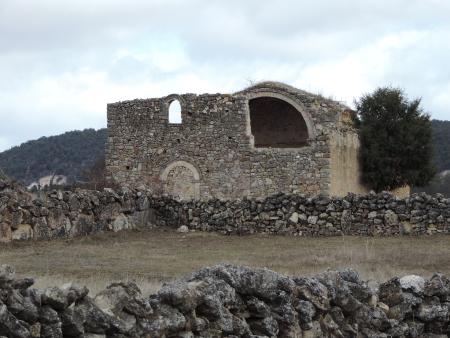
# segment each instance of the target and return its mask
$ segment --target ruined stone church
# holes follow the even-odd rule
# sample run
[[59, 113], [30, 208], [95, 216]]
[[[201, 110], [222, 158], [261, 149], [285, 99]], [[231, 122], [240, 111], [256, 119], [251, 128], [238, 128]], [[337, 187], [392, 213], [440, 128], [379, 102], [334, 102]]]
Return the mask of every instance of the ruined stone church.
[[[141, 99], [108, 104], [107, 108], [108, 124], [108, 136], [106, 154], [106, 165], [109, 178], [124, 186], [150, 188], [157, 194], [167, 194], [179, 199], [206, 199], [213, 198], [226, 199], [247, 197], [263, 197], [280, 192], [291, 192], [340, 196], [349, 192], [362, 193], [368, 191], [360, 182], [360, 171], [358, 162], [359, 140], [353, 124], [353, 113], [346, 105], [276, 82], [263, 82], [233, 94], [174, 94], [163, 98]], [[178, 103], [181, 107], [181, 120], [174, 123], [169, 118], [169, 106]]]

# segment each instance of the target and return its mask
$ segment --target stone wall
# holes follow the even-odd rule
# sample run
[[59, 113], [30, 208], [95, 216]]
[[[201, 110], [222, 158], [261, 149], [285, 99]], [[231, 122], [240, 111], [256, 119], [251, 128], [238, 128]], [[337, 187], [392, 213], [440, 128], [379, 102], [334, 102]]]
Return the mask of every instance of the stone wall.
[[149, 201], [144, 192], [128, 192], [124, 191], [117, 193], [108, 189], [101, 191], [91, 191], [87, 190], [42, 192], [39, 196], [30, 193], [20, 185], [0, 180], [0, 242], [8, 242], [12, 240], [25, 240], [29, 239], [44, 240], [88, 235], [96, 232], [109, 231], [147, 227], [154, 222], [152, 211], [148, 206]]
[[325, 196], [308, 197], [300, 194], [277, 194], [264, 199], [249, 199], [230, 201], [213, 200], [207, 201], [180, 202], [167, 198], [158, 198], [157, 203], [151, 202], [155, 209], [156, 224], [160, 226], [177, 226], [186, 225], [190, 228], [206, 231], [216, 231], [228, 234], [248, 234], [255, 233], [286, 234], [302, 236], [330, 236], [341, 235], [384, 236], [404, 234], [419, 234], [450, 233], [450, 200], [441, 195], [431, 196], [424, 194], [415, 194], [407, 198], [398, 198], [390, 193], [360, 195], [350, 194], [345, 197], [330, 198]]
[[37, 240], [80, 236], [103, 231], [117, 231], [125, 229], [146, 228], [155, 226], [176, 228], [186, 225], [190, 230], [214, 231], [226, 234], [250, 234], [254, 233], [285, 234], [299, 236], [333, 236], [340, 235], [383, 236], [405, 234], [419, 234], [450, 233], [450, 200], [438, 195], [415, 194], [408, 198], [398, 198], [389, 193], [360, 195], [350, 194], [342, 198], [331, 198], [324, 196], [309, 197], [299, 194], [278, 194], [262, 199], [239, 199], [226, 201], [215, 199], [204, 201], [178, 201], [168, 197], [154, 196], [149, 191], [125, 190], [117, 192], [112, 190], [96, 191], [81, 190], [73, 191], [57, 191], [42, 193], [40, 197], [31, 194], [19, 185], [0, 181], [0, 241], [7, 242], [14, 240], [33, 239]]
[[[106, 155], [106, 163], [109, 176], [120, 184], [134, 188], [149, 187], [157, 194], [168, 193], [176, 197], [187, 199], [192, 198], [207, 200], [211, 198], [232, 199], [244, 197], [264, 197], [281, 192], [292, 193], [331, 194], [330, 186], [334, 175], [341, 176], [331, 168], [331, 134], [338, 131], [344, 138], [357, 137], [350, 120], [344, 121], [341, 116], [347, 114], [348, 108], [339, 103], [278, 83], [266, 82], [234, 94], [172, 95], [159, 99], [142, 99], [108, 104], [108, 137]], [[182, 106], [182, 124], [169, 124], [168, 115], [169, 105], [176, 98]], [[359, 171], [357, 159], [353, 154], [338, 166], [341, 173], [350, 168]], [[346, 180], [351, 182], [350, 188], [359, 188], [359, 175], [349, 175]], [[252, 104], [253, 100], [269, 100], [271, 104]], [[255, 122], [252, 129], [251, 116], [261, 119]], [[260, 113], [250, 114], [251, 109], [261, 109]], [[254, 132], [262, 139], [255, 141]], [[282, 138], [273, 133], [287, 135]], [[342, 189], [334, 189], [342, 195]], [[342, 144], [334, 142], [335, 148]], [[282, 120], [290, 118], [287, 124]], [[270, 145], [270, 140], [276, 143]]]
[[71, 337], [101, 338], [150, 337], [263, 337], [306, 338], [333, 337], [368, 338], [409, 337], [444, 338], [450, 334], [450, 279], [438, 273], [430, 279], [412, 275], [392, 279], [384, 283], [364, 282], [354, 270], [328, 271], [312, 277], [288, 277], [269, 270], [227, 265], [220, 265], [201, 269], [179, 280], [167, 284], [156, 294], [145, 298], [134, 283], [115, 283], [91, 298], [88, 289], [71, 284], [39, 290], [31, 288], [34, 282], [31, 278], [20, 279], [15, 277], [13, 269], [7, 266], [0, 266], [0, 335], [13, 338], [50, 337], [54, 338]]
[[368, 193], [370, 190], [360, 183], [361, 179], [361, 174], [359, 162], [359, 155], [360, 143], [358, 135], [355, 133], [337, 131], [332, 134], [330, 141], [330, 150], [331, 154], [330, 159], [330, 170], [331, 174], [330, 195], [333, 196], [345, 196], [348, 192], [359, 193], [359, 194]]

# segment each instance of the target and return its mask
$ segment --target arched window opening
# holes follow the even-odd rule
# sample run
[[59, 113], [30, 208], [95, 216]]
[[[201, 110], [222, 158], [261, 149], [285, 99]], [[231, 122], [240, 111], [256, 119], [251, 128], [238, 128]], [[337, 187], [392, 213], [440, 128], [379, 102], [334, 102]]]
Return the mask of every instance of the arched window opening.
[[269, 97], [260, 97], [249, 100], [251, 133], [254, 137], [254, 147], [261, 147], [284, 148], [297, 148], [307, 145], [308, 137], [308, 131], [306, 123], [301, 114], [297, 109], [287, 102], [277, 98]]
[[169, 108], [168, 117], [169, 123], [174, 124], [182, 124], [181, 107], [180, 103], [178, 100], [174, 100], [170, 103]]

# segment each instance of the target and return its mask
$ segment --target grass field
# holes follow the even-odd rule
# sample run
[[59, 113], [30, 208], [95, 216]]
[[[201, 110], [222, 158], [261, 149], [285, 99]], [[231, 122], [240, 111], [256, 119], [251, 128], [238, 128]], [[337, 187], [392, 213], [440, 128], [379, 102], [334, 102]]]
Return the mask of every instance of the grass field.
[[113, 281], [124, 280], [135, 280], [146, 294], [157, 290], [161, 283], [183, 275], [204, 266], [225, 262], [269, 268], [288, 275], [309, 275], [320, 272], [328, 268], [338, 268], [349, 267], [357, 269], [365, 279], [384, 280], [393, 276], [413, 273], [428, 276], [437, 271], [450, 275], [450, 236], [372, 238], [358, 237], [304, 238], [280, 236], [265, 236], [259, 235], [240, 237], [197, 232], [182, 234], [170, 231], [149, 230], [141, 232], [130, 231], [115, 233], [106, 233], [87, 237], [64, 240], [14, 243], [0, 246], [0, 264], [9, 264], [15, 267], [19, 275], [35, 277], [37, 286], [57, 285], [71, 281], [88, 286], [93, 294]]

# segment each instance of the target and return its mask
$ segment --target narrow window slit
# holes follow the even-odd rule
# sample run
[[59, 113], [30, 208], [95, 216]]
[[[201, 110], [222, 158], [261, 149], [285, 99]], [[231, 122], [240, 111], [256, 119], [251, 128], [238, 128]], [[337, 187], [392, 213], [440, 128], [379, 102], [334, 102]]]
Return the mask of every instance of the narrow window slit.
[[180, 124], [182, 123], [181, 106], [179, 100], [174, 100], [170, 103], [169, 107], [168, 120], [170, 124]]

